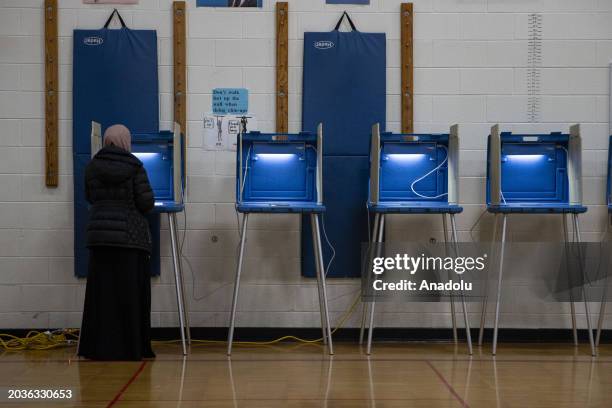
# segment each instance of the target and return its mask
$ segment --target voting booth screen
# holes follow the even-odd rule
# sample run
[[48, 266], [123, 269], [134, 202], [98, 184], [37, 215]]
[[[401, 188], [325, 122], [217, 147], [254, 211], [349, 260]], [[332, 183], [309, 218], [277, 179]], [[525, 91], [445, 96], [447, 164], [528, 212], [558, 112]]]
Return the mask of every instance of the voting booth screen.
[[[305, 32], [304, 37], [303, 115], [303, 131], [315, 132], [318, 124], [323, 123], [324, 144], [323, 175], [324, 202], [326, 209], [324, 226], [327, 237], [335, 250], [335, 258], [327, 274], [331, 277], [354, 277], [360, 275], [360, 244], [368, 240], [368, 214], [366, 208], [368, 192], [370, 133], [373, 123], [380, 123], [384, 131], [386, 120], [386, 38], [384, 33], [367, 33], [358, 31], [346, 12], [332, 32]], [[306, 276], [315, 276], [310, 223], [303, 219], [302, 226], [302, 273]], [[331, 246], [324, 243], [324, 259], [326, 266], [332, 255]], [[340, 24], [345, 16], [352, 29], [348, 32], [339, 32]]]
[[[570, 191], [568, 170], [569, 134], [553, 133], [546, 135], [521, 135], [505, 132], [500, 135], [500, 152], [499, 163], [501, 180], [500, 189], [501, 202], [503, 206], [521, 205], [526, 206], [566, 206], [570, 204]], [[487, 203], [492, 205], [491, 174], [491, 166], [494, 161], [491, 145], [492, 141], [490, 135], [488, 142]]]
[[[96, 30], [75, 30], [73, 48], [73, 141], [75, 209], [75, 274], [80, 277], [87, 276], [88, 252], [84, 242], [88, 217], [88, 206], [84, 194], [84, 170], [91, 157], [90, 137], [92, 120], [101, 123], [103, 132], [108, 127], [117, 123], [124, 124], [134, 133], [144, 133], [159, 132], [159, 116], [157, 36], [155, 30], [132, 30], [124, 26], [119, 29], [110, 29], [106, 27]], [[151, 216], [151, 230], [155, 242], [152, 257], [152, 268], [155, 273], [159, 274], [159, 216]]]

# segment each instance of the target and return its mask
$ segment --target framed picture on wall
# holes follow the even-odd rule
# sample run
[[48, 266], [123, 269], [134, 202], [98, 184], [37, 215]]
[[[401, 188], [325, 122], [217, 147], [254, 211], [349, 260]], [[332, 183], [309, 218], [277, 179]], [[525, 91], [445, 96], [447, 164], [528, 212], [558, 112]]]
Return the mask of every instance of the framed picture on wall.
[[197, 0], [196, 5], [198, 7], [262, 7], [263, 0]]

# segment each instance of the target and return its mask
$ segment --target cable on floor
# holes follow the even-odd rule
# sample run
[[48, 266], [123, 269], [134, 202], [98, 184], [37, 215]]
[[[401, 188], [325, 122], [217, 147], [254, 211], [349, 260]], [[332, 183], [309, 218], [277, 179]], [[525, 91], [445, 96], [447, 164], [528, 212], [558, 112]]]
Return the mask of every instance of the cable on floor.
[[[233, 345], [260, 346], [264, 346], [276, 344], [284, 341], [291, 340], [302, 343], [311, 344], [323, 342], [323, 337], [316, 339], [305, 339], [292, 335], [288, 335], [269, 341], [241, 341], [234, 341]], [[342, 328], [346, 321], [351, 317], [360, 301], [361, 295], [360, 292], [355, 298], [349, 309], [345, 312], [337, 326], [337, 327], [332, 330], [332, 335]], [[225, 344], [227, 341], [217, 340], [192, 340], [192, 343], [204, 345], [213, 344]], [[181, 340], [170, 340], [166, 341], [155, 341], [156, 344], [172, 344], [181, 342]]]
[[60, 330], [42, 332], [38, 331], [31, 331], [27, 333], [25, 337], [20, 337], [8, 334], [0, 334], [0, 349], [7, 351], [43, 350], [72, 346], [77, 344], [79, 329], [62, 329]]

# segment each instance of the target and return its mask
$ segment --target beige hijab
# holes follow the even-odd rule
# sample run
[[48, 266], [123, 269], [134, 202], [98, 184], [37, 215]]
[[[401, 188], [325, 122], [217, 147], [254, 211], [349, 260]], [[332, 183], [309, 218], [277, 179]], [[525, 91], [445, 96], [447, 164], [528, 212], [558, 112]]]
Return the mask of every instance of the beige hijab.
[[131, 151], [131, 135], [130, 130], [125, 126], [120, 124], [116, 124], [106, 129], [104, 136], [104, 147], [113, 145], [117, 147], [121, 148], [129, 152]]

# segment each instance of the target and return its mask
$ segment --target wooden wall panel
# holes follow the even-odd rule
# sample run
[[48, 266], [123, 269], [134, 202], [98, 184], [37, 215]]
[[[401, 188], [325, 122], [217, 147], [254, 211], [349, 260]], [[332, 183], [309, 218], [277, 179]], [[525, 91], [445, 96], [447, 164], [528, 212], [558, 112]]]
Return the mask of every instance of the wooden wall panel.
[[58, 91], [59, 87], [58, 70], [58, 17], [57, 0], [45, 0], [44, 5], [45, 52], [45, 181], [47, 187], [58, 187], [59, 162], [58, 155]]
[[411, 133], [414, 131], [413, 120], [413, 64], [413, 3], [402, 3], [401, 6], [401, 125], [403, 133]]
[[173, 69], [174, 77], [174, 121], [178, 123], [185, 138], [183, 145], [183, 161], [185, 167], [186, 165], [187, 127], [187, 117], [186, 119], [187, 107], [186, 99], [187, 91], [187, 77], [186, 68], [187, 64], [186, 43], [186, 6], [184, 1], [173, 1], [173, 51], [174, 65]]
[[288, 44], [288, 12], [289, 10], [287, 2], [278, 2], [276, 5], [276, 131], [279, 133], [288, 133]]

